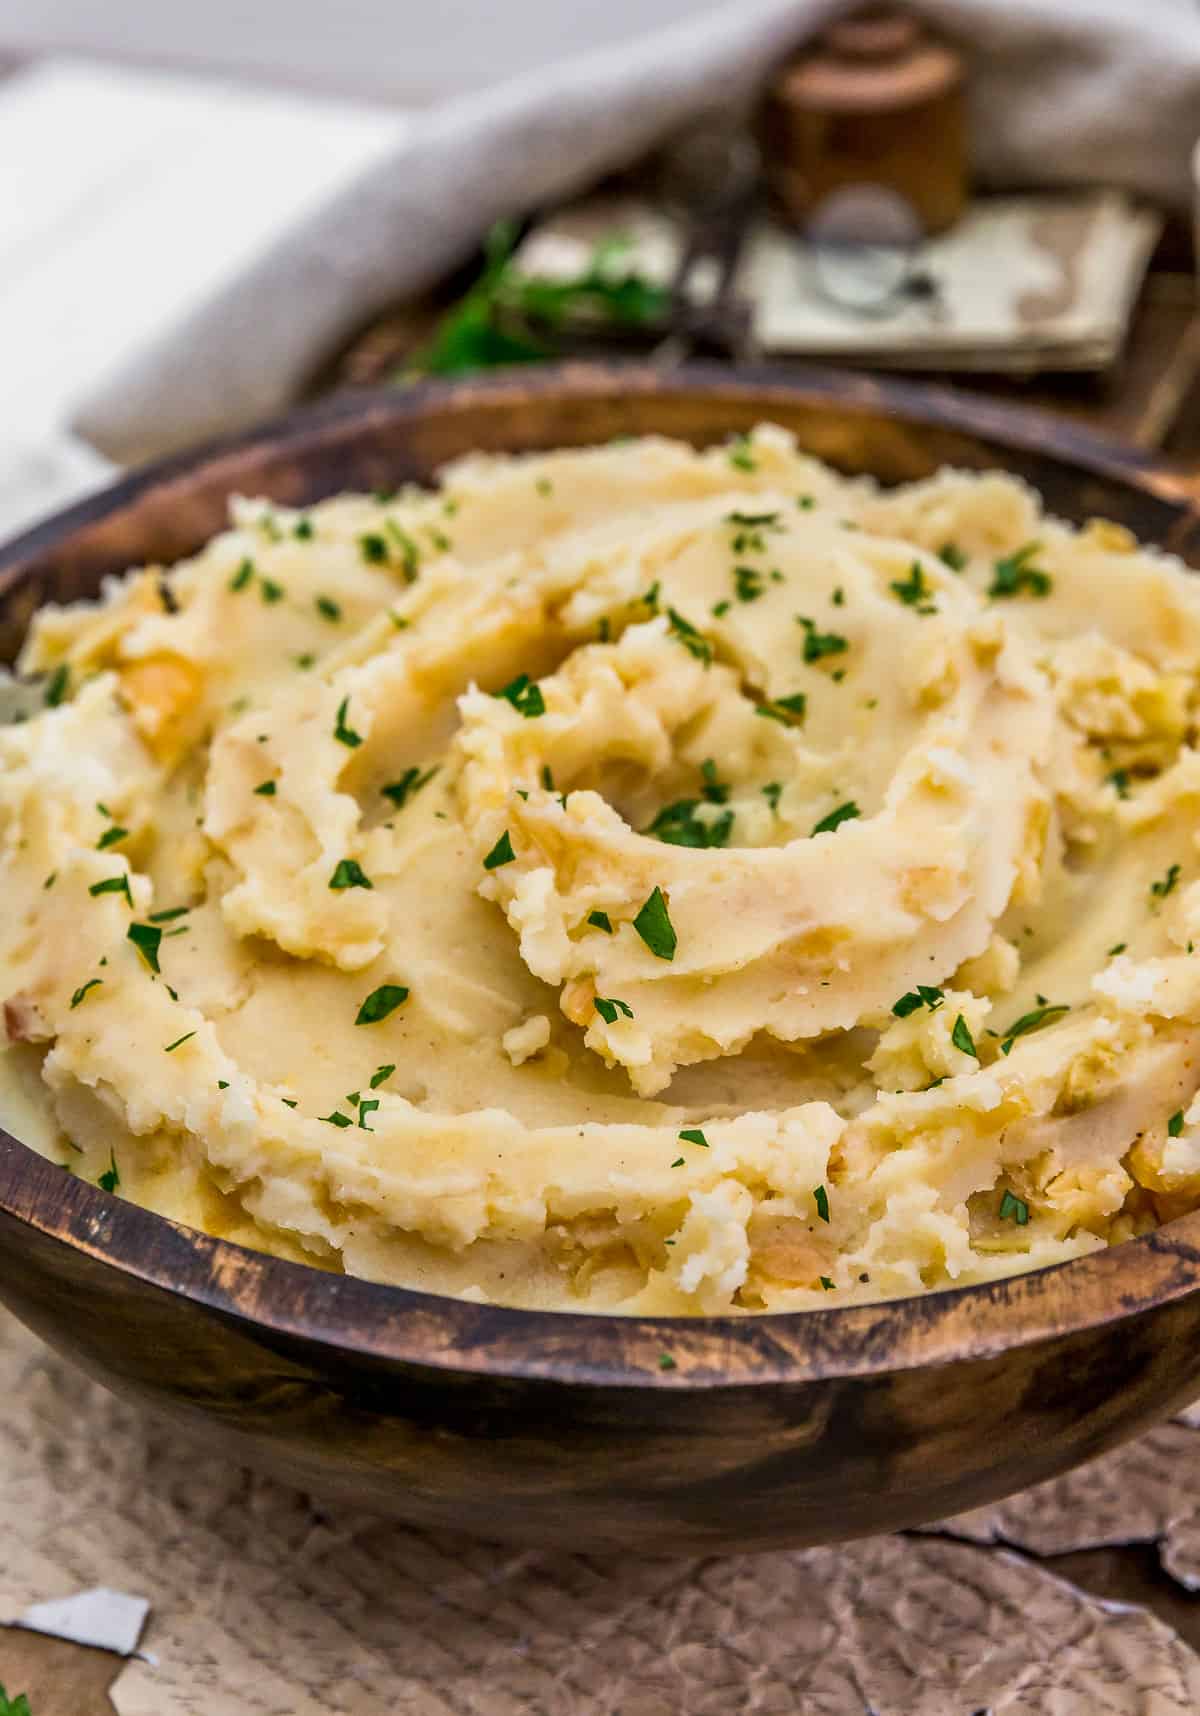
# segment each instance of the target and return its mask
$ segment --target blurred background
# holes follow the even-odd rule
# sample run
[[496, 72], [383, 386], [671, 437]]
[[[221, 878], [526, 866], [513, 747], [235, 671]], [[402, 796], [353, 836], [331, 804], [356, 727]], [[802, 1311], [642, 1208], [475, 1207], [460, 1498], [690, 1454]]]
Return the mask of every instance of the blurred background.
[[843, 0], [596, 0], [414, 3], [409, 0], [209, 0], [203, 8], [132, 0], [0, 0], [0, 364], [7, 410], [0, 425], [0, 531], [7, 533], [128, 465], [247, 425], [333, 388], [573, 356], [837, 365], [906, 372], [989, 396], [1041, 404], [1200, 473], [1200, 342], [1193, 233], [1200, 108], [1200, 3], [1180, 0], [930, 0], [919, 6], [856, 6]]

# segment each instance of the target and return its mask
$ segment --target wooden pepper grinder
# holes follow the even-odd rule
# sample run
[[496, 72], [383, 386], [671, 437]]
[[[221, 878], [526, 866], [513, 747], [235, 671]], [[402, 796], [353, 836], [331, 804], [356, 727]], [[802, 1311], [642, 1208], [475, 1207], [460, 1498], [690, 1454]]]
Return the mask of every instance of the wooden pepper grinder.
[[827, 196], [853, 186], [883, 187], [904, 198], [928, 234], [951, 226], [966, 204], [967, 150], [963, 58], [953, 47], [932, 37], [912, 14], [889, 7], [873, 7], [829, 26], [812, 45], [785, 65], [766, 94], [760, 127], [767, 180], [786, 214], [802, 227]]

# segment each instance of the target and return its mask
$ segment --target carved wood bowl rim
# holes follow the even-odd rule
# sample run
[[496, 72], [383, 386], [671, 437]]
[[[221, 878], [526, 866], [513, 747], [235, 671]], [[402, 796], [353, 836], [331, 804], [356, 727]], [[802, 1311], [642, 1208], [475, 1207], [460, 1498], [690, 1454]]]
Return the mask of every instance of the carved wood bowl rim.
[[[1109, 1250], [1005, 1279], [864, 1306], [710, 1318], [635, 1317], [484, 1305], [326, 1272], [191, 1230], [73, 1177], [0, 1129], [0, 1213], [137, 1281], [283, 1339], [294, 1337], [358, 1358], [398, 1361], [439, 1372], [636, 1389], [752, 1388], [941, 1367], [1104, 1327], [1184, 1299], [1200, 1287], [1200, 1211]], [[508, 371], [480, 380], [345, 392], [246, 432], [153, 463], [39, 524], [0, 549], [0, 612], [28, 569], [80, 532], [154, 492], [267, 443], [302, 448], [346, 427], [419, 422], [424, 415], [547, 400], [646, 399], [679, 392], [720, 406], [731, 418], [803, 400], [981, 438], [1002, 449], [1050, 456], [1088, 476], [1116, 482], [1168, 506], [1176, 524], [1163, 538], [1200, 559], [1200, 513], [1171, 465], [1046, 414], [958, 395], [942, 387], [819, 370], [791, 371], [692, 365], [667, 373], [642, 365], [569, 364], [538, 372]]]

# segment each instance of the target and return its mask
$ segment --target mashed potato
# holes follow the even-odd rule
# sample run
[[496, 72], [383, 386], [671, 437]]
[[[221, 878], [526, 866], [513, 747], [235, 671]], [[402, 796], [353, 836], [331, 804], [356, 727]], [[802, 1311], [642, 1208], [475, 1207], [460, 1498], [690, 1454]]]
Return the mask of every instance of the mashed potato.
[[44, 677], [45, 708], [0, 732], [5, 1112], [12, 1127], [72, 1171], [186, 1224], [338, 1271], [511, 1304], [655, 1313], [785, 1310], [905, 1294], [1062, 1261], [1139, 1232], [1200, 1203], [1200, 755], [1195, 748], [1200, 594], [1182, 566], [1104, 523], [1069, 530], [1009, 477], [952, 473], [892, 492], [838, 478], [770, 427], [705, 454], [655, 438], [530, 458], [469, 458], [446, 469], [439, 491], [337, 498], [302, 514], [237, 499], [230, 528], [189, 562], [130, 573], [95, 602], [38, 614], [20, 665]]

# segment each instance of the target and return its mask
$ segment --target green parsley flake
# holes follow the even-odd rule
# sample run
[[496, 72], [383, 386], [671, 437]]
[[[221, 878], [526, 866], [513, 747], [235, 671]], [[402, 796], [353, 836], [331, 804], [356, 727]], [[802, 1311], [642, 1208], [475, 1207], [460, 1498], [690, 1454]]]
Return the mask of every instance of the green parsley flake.
[[385, 522], [385, 528], [400, 549], [402, 570], [407, 583], [414, 583], [419, 573], [420, 551], [416, 541], [395, 521], [390, 519]]
[[815, 497], [809, 494], [801, 494], [797, 496], [797, 505], [800, 510], [811, 510], [816, 506]]
[[310, 519], [301, 516], [296, 522], [293, 528], [293, 536], [299, 540], [311, 540], [314, 535], [314, 529]]
[[70, 1002], [70, 1009], [77, 1008], [90, 991], [97, 987], [102, 985], [103, 980], [95, 978], [86, 982], [74, 992]]
[[669, 1352], [663, 1351], [658, 1355], [658, 1368], [662, 1371], [672, 1371], [678, 1368], [676, 1359]]
[[341, 606], [334, 600], [324, 595], [317, 595], [314, 600], [315, 608], [322, 618], [332, 623], [340, 622], [343, 616]]
[[253, 579], [255, 571], [254, 563], [251, 559], [247, 558], [242, 561], [230, 580], [229, 589], [234, 592], [239, 592], [245, 589]]
[[527, 674], [522, 673], [500, 690], [491, 694], [496, 698], [507, 700], [517, 712], [528, 719], [537, 718], [545, 713], [545, 705], [543, 695], [539, 685], [531, 680]]
[[953, 572], [960, 573], [965, 569], [968, 563], [968, 555], [952, 541], [946, 541], [938, 550], [938, 558]]
[[1003, 1054], [1008, 1056], [1016, 1039], [1039, 1029], [1046, 1024], [1070, 1011], [1068, 1004], [1056, 1005], [1041, 1005], [1018, 1018], [1003, 1035], [1000, 1046]]
[[730, 789], [728, 785], [719, 781], [715, 759], [709, 758], [701, 762], [702, 792], [705, 800], [714, 804], [723, 804], [727, 801]]
[[178, 1038], [170, 1044], [165, 1046], [164, 1052], [171, 1053], [185, 1043], [193, 1038], [196, 1034], [195, 1029]]
[[1167, 897], [1174, 889], [1178, 882], [1181, 871], [1181, 864], [1175, 863], [1170, 866], [1165, 877], [1151, 884], [1150, 891], [1152, 897], [1159, 899]]
[[121, 1184], [119, 1171], [115, 1159], [115, 1153], [110, 1148], [110, 1166], [100, 1174], [97, 1182], [99, 1187], [110, 1194], [116, 1194]]
[[96, 849], [103, 851], [119, 843], [128, 837], [129, 830], [123, 827], [114, 825], [105, 831], [97, 842]]
[[1126, 951], [1128, 944], [1125, 942], [1120, 942], [1107, 950], [1107, 957], [1112, 958]]
[[753, 567], [741, 565], [734, 567], [733, 572], [736, 599], [741, 602], [746, 603], [759, 599], [765, 587], [764, 575]]
[[711, 643], [688, 621], [673, 607], [669, 607], [667, 611], [668, 622], [671, 632], [683, 646], [697, 659], [708, 665], [712, 661], [713, 651]]
[[44, 702], [47, 707], [57, 707], [62, 704], [68, 694], [70, 683], [70, 670], [65, 662], [59, 664], [47, 680], [44, 691]]
[[818, 1217], [826, 1224], [830, 1224], [830, 1209], [828, 1195], [826, 1188], [823, 1184], [812, 1190]]
[[549, 497], [553, 492], [553, 485], [551, 480], [543, 476], [538, 478], [535, 484], [536, 492], [543, 497]]
[[905, 605], [913, 606], [919, 614], [926, 615], [937, 613], [937, 609], [933, 599], [935, 593], [926, 581], [923, 569], [919, 562], [914, 561], [911, 566], [908, 579], [903, 581], [891, 581], [890, 588]]
[[361, 1098], [358, 1105], [358, 1124], [360, 1128], [369, 1132], [374, 1130], [366, 1125], [366, 1115], [375, 1111], [380, 1108], [380, 1100], [376, 1098]]
[[959, 1013], [956, 1018], [951, 1034], [951, 1043], [962, 1052], [978, 1060], [978, 1053], [973, 1040], [972, 1034], [963, 1014]]
[[396, 1070], [395, 1063], [388, 1063], [378, 1067], [372, 1075], [369, 1082], [371, 1089], [376, 1089], [388, 1079]]
[[515, 854], [507, 828], [483, 860], [483, 867], [487, 870], [493, 870], [514, 861]]
[[807, 697], [805, 693], [795, 693], [787, 696], [754, 705], [754, 711], [758, 716], [771, 719], [789, 726], [800, 726], [806, 717]]
[[916, 989], [905, 994], [892, 1006], [892, 1013], [898, 1018], [905, 1018], [923, 1006], [932, 1011], [936, 1010], [944, 1003], [944, 995], [942, 989], [930, 986], [918, 985]]
[[123, 893], [131, 911], [133, 906], [128, 877], [126, 873], [121, 874], [93, 884], [89, 888], [89, 894], [94, 897], [108, 893]]
[[682, 1130], [678, 1133], [679, 1140], [705, 1148], [709, 1148], [709, 1143], [702, 1129], [694, 1128]]
[[[49, 891], [54, 885], [57, 879], [57, 870], [48, 874], [43, 882], [42, 887], [44, 891]], [[94, 888], [91, 892], [95, 892]]]
[[677, 946], [677, 936], [669, 916], [667, 902], [660, 887], [656, 886], [633, 920], [633, 927], [648, 948], [656, 957], [668, 961], [673, 960]]
[[362, 736], [345, 724], [349, 700], [347, 696], [338, 707], [334, 732], [334, 739], [350, 748], [356, 748], [362, 744]]
[[753, 443], [748, 435], [743, 434], [735, 437], [729, 445], [727, 452], [729, 463], [736, 469], [746, 472], [755, 472], [758, 468], [754, 456]]
[[1167, 1130], [1170, 1137], [1179, 1137], [1182, 1133], [1184, 1122], [1184, 1112], [1180, 1110], [1172, 1114], [1168, 1121]]
[[694, 799], [685, 799], [665, 806], [659, 811], [645, 833], [665, 843], [700, 849], [719, 848], [727, 845], [734, 821], [733, 810], [725, 810], [718, 818], [708, 819], [695, 815], [701, 801]]
[[1129, 772], [1121, 767], [1110, 772], [1105, 778], [1106, 782], [1112, 785], [1118, 797], [1123, 800], [1129, 798], [1129, 783], [1130, 779]]
[[382, 787], [381, 792], [398, 808], [402, 808], [405, 803], [431, 780], [441, 765], [435, 764], [423, 773], [417, 765], [409, 767], [398, 780]]
[[127, 927], [127, 939], [135, 945], [149, 969], [156, 974], [160, 972], [159, 950], [163, 932], [157, 925], [134, 922]]
[[603, 998], [598, 996], [594, 998], [594, 1008], [605, 1023], [611, 1025], [615, 1023], [619, 1014], [631, 1020], [634, 1016], [632, 1008], [625, 1002], [617, 998]]
[[148, 914], [148, 921], [153, 924], [159, 924], [173, 921], [188, 914], [191, 908], [184, 906], [166, 909]]
[[826, 1291], [835, 1290], [835, 1284], [831, 1279], [823, 1275], [819, 1277], [820, 1286]]
[[1019, 1226], [1027, 1225], [1029, 1218], [1029, 1208], [1027, 1202], [1017, 1197], [1011, 1191], [1006, 1189], [1002, 1197], [999, 1210], [1000, 1219], [1005, 1220], [1011, 1219]]
[[344, 858], [338, 862], [328, 884], [330, 890], [339, 891], [355, 888], [373, 889], [373, 884], [362, 870], [356, 860]]
[[850, 800], [837, 807], [814, 825], [810, 835], [815, 836], [835, 831], [843, 822], [860, 818], [861, 812], [855, 801]]
[[378, 533], [369, 532], [361, 535], [358, 540], [361, 556], [369, 564], [386, 564], [389, 559], [389, 551], [386, 539]]
[[399, 985], [383, 984], [367, 996], [361, 1005], [355, 1020], [356, 1025], [372, 1024], [382, 1021], [406, 1001], [409, 995], [409, 988]]
[[320, 1121], [342, 1129], [348, 1129], [353, 1123], [351, 1118], [334, 1109], [329, 1115], [317, 1117]]
[[610, 935], [614, 933], [610, 917], [606, 912], [597, 910], [590, 913], [586, 921], [590, 925], [597, 928]]
[[254, 788], [253, 792], [255, 796], [274, 797], [277, 792], [277, 783], [272, 778], [264, 781]]
[[778, 809], [783, 787], [781, 782], [768, 782], [760, 790], [766, 799], [773, 813], [778, 814]]
[[269, 605], [275, 604], [284, 597], [285, 593], [284, 587], [272, 579], [262, 576], [260, 580], [260, 594], [263, 601]]
[[987, 593], [993, 599], [1016, 597], [1026, 590], [1031, 596], [1043, 598], [1049, 595], [1053, 581], [1047, 573], [1031, 566], [1030, 562], [1041, 550], [1041, 543], [1031, 542], [1024, 545], [1009, 556], [996, 561], [993, 568], [994, 576]]
[[813, 663], [827, 657], [844, 653], [849, 650], [849, 640], [844, 636], [832, 632], [824, 633], [817, 630], [815, 622], [809, 618], [797, 615], [796, 620], [804, 629], [803, 660], [807, 663]]

